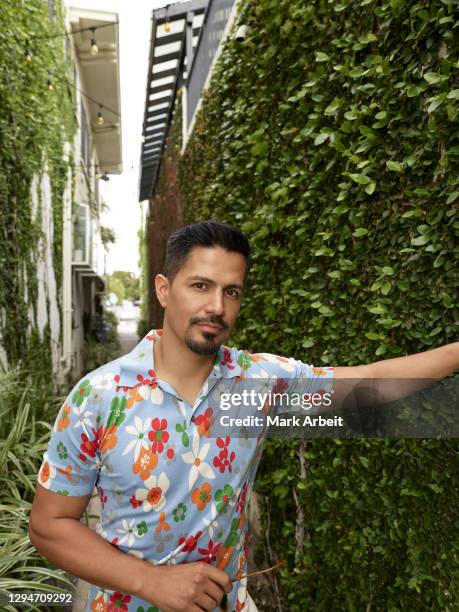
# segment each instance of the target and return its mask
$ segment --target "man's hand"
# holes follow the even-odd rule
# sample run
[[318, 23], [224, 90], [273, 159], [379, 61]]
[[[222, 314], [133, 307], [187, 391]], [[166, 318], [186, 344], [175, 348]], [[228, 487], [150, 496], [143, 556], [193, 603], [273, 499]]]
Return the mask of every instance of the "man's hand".
[[145, 576], [144, 591], [141, 597], [157, 606], [164, 612], [193, 612], [212, 611], [218, 606], [224, 594], [232, 590], [232, 581], [227, 573], [204, 562], [193, 562], [167, 566], [152, 566], [155, 572]]

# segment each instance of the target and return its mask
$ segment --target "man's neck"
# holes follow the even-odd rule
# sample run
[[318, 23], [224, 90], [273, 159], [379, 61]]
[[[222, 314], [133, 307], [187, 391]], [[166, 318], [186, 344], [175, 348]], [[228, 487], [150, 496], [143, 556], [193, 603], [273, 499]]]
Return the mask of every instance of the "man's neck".
[[154, 343], [154, 359], [155, 371], [157, 378], [164, 380], [174, 386], [178, 392], [179, 388], [192, 389], [196, 387], [200, 389], [212, 370], [215, 359], [215, 355], [199, 355], [190, 350], [186, 344], [181, 340], [164, 323], [163, 333]]

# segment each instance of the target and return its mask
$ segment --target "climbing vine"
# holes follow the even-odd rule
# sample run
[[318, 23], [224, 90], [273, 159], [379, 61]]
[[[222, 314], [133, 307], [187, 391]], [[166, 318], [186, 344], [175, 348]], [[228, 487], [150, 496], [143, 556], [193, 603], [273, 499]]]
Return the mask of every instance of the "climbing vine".
[[[47, 3], [40, 0], [19, 0], [1, 8], [0, 19], [0, 205], [2, 212], [0, 235], [0, 336], [9, 364], [20, 360], [33, 369], [50, 363], [49, 329], [45, 329], [41, 336], [37, 328], [37, 302], [38, 296], [37, 257], [42, 256], [46, 235], [50, 235], [58, 304], [61, 314], [63, 196], [72, 163], [64, 151], [64, 142], [71, 142], [76, 125], [72, 102], [64, 39], [53, 35], [64, 31], [62, 3], [56, 2], [54, 16], [49, 15]], [[48, 177], [50, 184], [53, 230], [42, 232], [42, 197], [43, 183]], [[34, 196], [37, 202], [35, 214], [33, 208]]]
[[[457, 110], [459, 92], [454, 28], [458, 20], [453, 1], [348, 0], [303, 2], [299, 0], [242, 0], [237, 22], [250, 28], [243, 42], [228, 38], [180, 165], [180, 190], [187, 222], [212, 218], [237, 224], [248, 235], [253, 251], [253, 267], [232, 342], [239, 347], [295, 357], [317, 365], [353, 365], [423, 350], [457, 340], [458, 247]], [[271, 505], [272, 542], [278, 556], [289, 556], [290, 570], [281, 570], [284, 607], [289, 610], [452, 609], [457, 591], [456, 556], [450, 535], [458, 518], [458, 493], [451, 475], [457, 444], [450, 440], [308, 440], [299, 461], [297, 442], [268, 441], [256, 483]], [[304, 541], [298, 550], [296, 517], [304, 515]]]

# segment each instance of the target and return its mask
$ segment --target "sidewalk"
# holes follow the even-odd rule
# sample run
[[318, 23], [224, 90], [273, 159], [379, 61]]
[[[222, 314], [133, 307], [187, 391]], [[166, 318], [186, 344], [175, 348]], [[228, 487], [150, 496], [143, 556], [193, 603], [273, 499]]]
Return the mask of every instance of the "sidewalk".
[[[137, 334], [137, 319], [128, 319], [126, 320], [121, 320], [118, 326], [117, 330], [121, 348], [120, 354], [123, 355], [131, 351], [139, 341]], [[91, 584], [78, 578], [74, 594], [73, 612], [82, 612], [84, 611]], [[96, 489], [94, 489], [92, 498], [87, 508], [87, 512], [89, 517], [88, 524], [90, 528], [94, 529], [99, 519], [101, 506], [99, 498]]]

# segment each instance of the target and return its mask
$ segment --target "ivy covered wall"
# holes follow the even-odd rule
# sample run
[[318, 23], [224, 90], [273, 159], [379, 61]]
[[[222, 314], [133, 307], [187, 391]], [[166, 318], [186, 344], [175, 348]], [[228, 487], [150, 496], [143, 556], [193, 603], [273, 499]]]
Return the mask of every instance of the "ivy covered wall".
[[[63, 196], [68, 182], [69, 168], [73, 161], [64, 155], [64, 142], [70, 142], [76, 125], [67, 80], [69, 76], [65, 57], [64, 38], [54, 36], [64, 31], [62, 4], [53, 2], [54, 10], [50, 11], [47, 3], [42, 0], [18, 0], [13, 3], [3, 5], [0, 14], [0, 208], [2, 215], [0, 234], [0, 343], [7, 362], [11, 365], [20, 359], [27, 368], [37, 374], [41, 371], [45, 377], [51, 370], [51, 332], [49, 323], [39, 330], [37, 311], [39, 284], [39, 265], [47, 251], [50, 255], [56, 290], [54, 297], [61, 319]], [[47, 226], [43, 223], [44, 197], [49, 197], [52, 223]], [[52, 307], [49, 294], [45, 299], [48, 322]]]
[[[414, 1], [242, 0], [238, 22], [250, 28], [244, 41], [227, 40], [180, 166], [180, 189], [186, 222], [212, 218], [236, 224], [247, 234], [255, 256], [250, 281], [231, 343], [242, 348], [291, 356], [316, 365], [354, 365], [428, 349], [457, 339], [458, 252], [457, 185], [457, 53], [453, 28], [458, 16], [452, 0]], [[273, 558], [289, 558], [289, 570], [280, 570], [280, 598], [272, 609], [302, 610], [453, 610], [457, 604], [457, 555], [452, 536], [458, 517], [458, 492], [453, 480], [457, 444], [454, 440], [318, 440], [303, 442], [268, 441], [256, 484], [265, 499], [265, 522]]]

